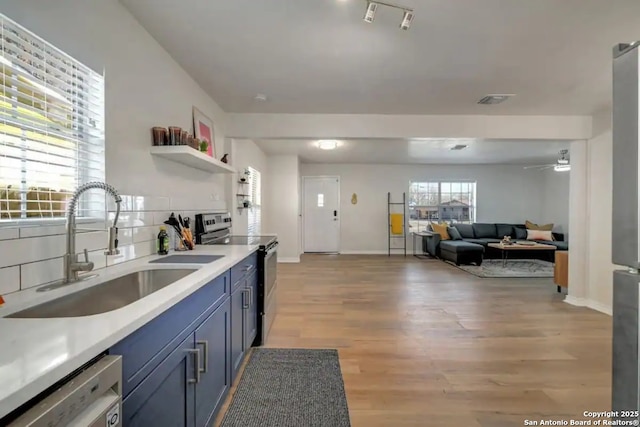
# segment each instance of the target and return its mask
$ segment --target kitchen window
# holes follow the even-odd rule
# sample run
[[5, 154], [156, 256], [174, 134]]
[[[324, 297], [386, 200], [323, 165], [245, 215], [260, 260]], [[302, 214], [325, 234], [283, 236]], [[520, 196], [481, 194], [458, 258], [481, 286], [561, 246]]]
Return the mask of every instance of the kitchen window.
[[[0, 223], [30, 221], [51, 221], [65, 216], [66, 202], [80, 184], [92, 181], [105, 181], [104, 130], [104, 77], [90, 69], [0, 13]], [[104, 194], [97, 193], [83, 197], [78, 208], [78, 217], [104, 216], [105, 204]]]
[[260, 235], [261, 231], [261, 175], [259, 171], [251, 167], [248, 168], [249, 174], [248, 182], [250, 201], [250, 208], [248, 211], [248, 235]]
[[409, 221], [412, 231], [423, 231], [430, 222], [465, 223], [474, 223], [476, 216], [476, 182], [450, 182], [414, 182], [410, 183], [409, 200]]

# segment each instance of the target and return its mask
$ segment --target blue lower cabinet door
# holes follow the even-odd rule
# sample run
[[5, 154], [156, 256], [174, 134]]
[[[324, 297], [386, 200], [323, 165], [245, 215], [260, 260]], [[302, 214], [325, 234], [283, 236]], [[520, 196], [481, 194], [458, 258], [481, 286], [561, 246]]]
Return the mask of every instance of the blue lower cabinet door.
[[257, 274], [254, 272], [247, 280], [247, 289], [250, 289], [249, 295], [250, 299], [249, 307], [247, 310], [245, 337], [245, 350], [248, 350], [252, 345], [257, 335], [258, 317], [258, 289]]
[[195, 346], [202, 351], [202, 360], [200, 381], [196, 385], [195, 393], [196, 427], [208, 427], [212, 425], [215, 417], [223, 403], [229, 391], [231, 385], [230, 376], [231, 319], [230, 300], [228, 299], [205, 320], [195, 331]]
[[246, 287], [242, 286], [234, 292], [231, 297], [231, 382], [235, 381], [236, 376], [243, 361], [245, 348], [244, 345], [244, 332], [246, 317], [245, 313], [248, 302]]
[[123, 427], [144, 427], [155, 426], [178, 427], [195, 427], [195, 387], [197, 354], [194, 350], [193, 344], [194, 338], [193, 334], [186, 339], [135, 388], [123, 401]]

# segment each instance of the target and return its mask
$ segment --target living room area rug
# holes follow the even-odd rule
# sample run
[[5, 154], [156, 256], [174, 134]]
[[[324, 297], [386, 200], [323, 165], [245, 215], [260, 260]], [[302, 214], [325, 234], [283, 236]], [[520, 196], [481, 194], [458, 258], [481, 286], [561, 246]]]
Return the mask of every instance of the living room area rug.
[[520, 259], [508, 260], [505, 267], [502, 266], [502, 260], [498, 259], [484, 260], [481, 266], [469, 265], [464, 265], [456, 266], [455, 263], [447, 262], [452, 265], [466, 272], [482, 278], [550, 278], [554, 277], [554, 264], [550, 262], [541, 260], [534, 260]]
[[250, 356], [228, 410], [220, 427], [350, 427], [349, 413], [337, 349], [297, 349], [255, 348]]

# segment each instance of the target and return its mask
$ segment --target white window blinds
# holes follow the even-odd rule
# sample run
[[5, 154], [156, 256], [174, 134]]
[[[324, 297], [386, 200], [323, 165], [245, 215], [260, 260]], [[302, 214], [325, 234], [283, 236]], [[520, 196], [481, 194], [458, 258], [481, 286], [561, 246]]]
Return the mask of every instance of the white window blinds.
[[[0, 13], [0, 221], [36, 219], [63, 217], [67, 200], [79, 184], [96, 180], [104, 181], [105, 173], [104, 140], [104, 78]], [[97, 195], [83, 199], [78, 216], [88, 216], [90, 212], [104, 211], [104, 196]]]
[[248, 235], [259, 235], [261, 232], [261, 175], [259, 171], [251, 167], [248, 168], [249, 174], [248, 181], [249, 193], [251, 205], [248, 216]]

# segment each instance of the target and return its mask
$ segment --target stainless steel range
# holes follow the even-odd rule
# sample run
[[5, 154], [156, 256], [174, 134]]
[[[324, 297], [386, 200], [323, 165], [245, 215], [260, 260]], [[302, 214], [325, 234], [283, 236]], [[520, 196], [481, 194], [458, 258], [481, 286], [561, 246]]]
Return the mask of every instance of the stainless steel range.
[[204, 213], [195, 215], [195, 234], [196, 244], [209, 245], [258, 245], [258, 333], [255, 344], [260, 345], [265, 344], [277, 311], [277, 236], [273, 235], [252, 236], [231, 234], [232, 222], [230, 214], [226, 213]]

